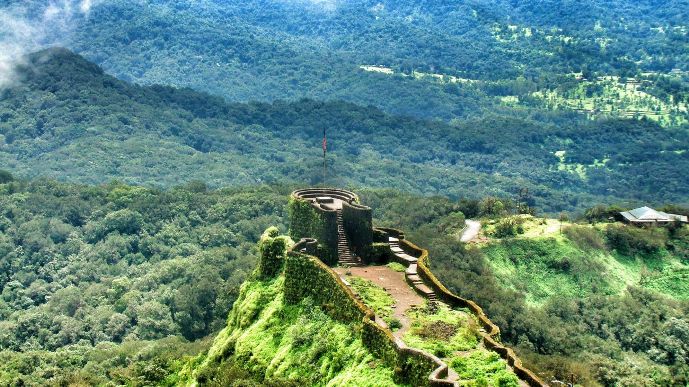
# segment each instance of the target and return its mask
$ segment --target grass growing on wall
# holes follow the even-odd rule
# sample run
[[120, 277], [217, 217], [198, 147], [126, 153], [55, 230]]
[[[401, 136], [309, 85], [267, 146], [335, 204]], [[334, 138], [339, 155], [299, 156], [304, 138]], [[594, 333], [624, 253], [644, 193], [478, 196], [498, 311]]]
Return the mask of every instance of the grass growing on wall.
[[374, 311], [376, 315], [380, 317], [389, 325], [391, 325], [393, 313], [392, 307], [396, 303], [392, 296], [381, 287], [368, 280], [359, 277], [351, 276], [346, 279], [351, 285], [353, 290], [361, 297], [362, 301]]
[[403, 265], [397, 262], [391, 262], [386, 265], [386, 266], [397, 272], [404, 272], [406, 271], [406, 267]]
[[[507, 368], [505, 363], [496, 353], [482, 349], [480, 342], [479, 326], [476, 317], [464, 310], [454, 310], [442, 302], [436, 307], [427, 306], [410, 308], [406, 313], [410, 320], [410, 329], [401, 337], [407, 346], [420, 349], [439, 357], [449, 364], [456, 362], [477, 368], [473, 371], [463, 373], [462, 379], [477, 386], [485, 385], [506, 386], [516, 385], [517, 377]], [[390, 324], [394, 299], [380, 286], [368, 280], [357, 277], [347, 277], [353, 289], [376, 314]], [[465, 358], [470, 360], [461, 360]]]
[[455, 356], [450, 363], [451, 368], [459, 374], [460, 379], [467, 380], [473, 380], [473, 386], [489, 386], [512, 387], [519, 386], [518, 378], [511, 372], [507, 369], [505, 361], [496, 353], [482, 349], [463, 356]]
[[497, 353], [485, 349], [481, 346], [478, 323], [474, 316], [462, 310], [455, 310], [440, 302], [437, 308], [425, 307], [414, 308], [408, 314], [412, 321], [410, 330], [403, 337], [404, 342], [411, 347], [421, 349], [433, 354], [444, 360], [451, 368], [459, 374], [461, 380], [472, 386], [518, 386], [518, 379]]
[[363, 346], [356, 324], [346, 324], [333, 320], [308, 298], [296, 305], [285, 306], [283, 299], [284, 277], [280, 276], [275, 279], [263, 281], [255, 280], [247, 281], [242, 287], [241, 293], [228, 318], [228, 325], [216, 338], [214, 344], [198, 366], [189, 366], [186, 375], [193, 374], [197, 380], [187, 379], [187, 385], [201, 385], [210, 381], [223, 386], [222, 375], [223, 363], [239, 364], [258, 381], [281, 383], [295, 382], [302, 385], [325, 386], [395, 386], [392, 369], [385, 366]]

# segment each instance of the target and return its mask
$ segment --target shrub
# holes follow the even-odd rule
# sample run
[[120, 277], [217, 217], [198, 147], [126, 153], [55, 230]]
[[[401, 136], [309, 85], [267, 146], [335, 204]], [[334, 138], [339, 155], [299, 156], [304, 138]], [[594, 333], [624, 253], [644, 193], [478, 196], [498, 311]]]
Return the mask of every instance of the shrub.
[[620, 212], [624, 211], [624, 209], [616, 205], [607, 206], [603, 205], [597, 205], [597, 206], [590, 208], [586, 211], [584, 216], [587, 221], [591, 223], [600, 222], [607, 222], [611, 220], [616, 218]]
[[495, 228], [492, 233], [494, 237], [499, 238], [503, 238], [508, 237], [515, 236], [524, 232], [523, 223], [524, 221], [521, 217], [513, 216], [502, 219], [496, 224]]
[[663, 206], [658, 210], [668, 213], [689, 216], [689, 208], [671, 204], [667, 204]]
[[458, 204], [459, 210], [468, 218], [472, 218], [476, 217], [480, 215], [480, 203], [478, 200], [468, 199], [461, 199]]
[[605, 242], [599, 232], [593, 228], [589, 227], [574, 225], [564, 227], [563, 232], [567, 238], [576, 244], [580, 249], [601, 249], [605, 248]]
[[458, 232], [464, 228], [466, 224], [464, 214], [460, 212], [453, 212], [439, 220], [437, 224], [438, 232], [448, 234], [453, 234]]
[[391, 262], [386, 265], [386, 266], [393, 270], [397, 272], [404, 272], [406, 271], [406, 267], [403, 265], [397, 262]]
[[486, 197], [481, 201], [479, 206], [480, 208], [480, 214], [483, 216], [497, 216], [501, 215], [505, 212], [506, 208], [505, 204], [500, 199], [493, 197]]
[[447, 323], [443, 321], [433, 321], [424, 325], [418, 333], [420, 337], [428, 339], [447, 340], [451, 339], [455, 335], [457, 331], [457, 326]]
[[90, 242], [95, 242], [102, 239], [110, 233], [115, 232], [125, 235], [130, 235], [137, 234], [142, 230], [144, 222], [144, 218], [139, 212], [128, 209], [122, 209], [107, 214], [102, 221], [88, 224], [85, 231]]
[[621, 253], [626, 255], [643, 254], [650, 254], [655, 253], [665, 246], [667, 239], [667, 231], [662, 228], [636, 228], [638, 227], [615, 224], [607, 227], [605, 234], [608, 245], [611, 249], [614, 249]]
[[394, 331], [395, 330], [400, 329], [402, 326], [402, 324], [400, 320], [396, 318], [393, 317], [392, 319], [391, 317], [388, 323], [389, 328]]

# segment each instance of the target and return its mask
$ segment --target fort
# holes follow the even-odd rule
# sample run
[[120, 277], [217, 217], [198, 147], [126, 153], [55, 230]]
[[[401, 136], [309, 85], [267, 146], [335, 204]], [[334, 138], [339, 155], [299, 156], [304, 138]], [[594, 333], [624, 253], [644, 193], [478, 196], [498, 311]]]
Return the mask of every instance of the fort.
[[431, 270], [428, 251], [411, 243], [400, 230], [372, 226], [372, 209], [361, 204], [357, 195], [345, 190], [329, 188], [312, 188], [294, 191], [289, 201], [290, 225], [290, 237], [297, 242], [288, 250], [284, 264], [285, 286], [285, 303], [297, 303], [310, 296], [335, 318], [350, 322], [360, 323], [363, 344], [394, 369], [399, 381], [417, 386], [460, 386], [457, 375], [442, 359], [428, 352], [407, 346], [352, 290], [341, 268], [362, 268], [396, 262], [407, 268], [402, 275], [408, 285], [431, 305], [441, 303], [455, 309], [467, 310], [474, 315], [480, 326], [479, 332], [482, 346], [497, 353], [518, 377], [521, 385], [546, 386], [534, 373], [524, 367], [512, 349], [500, 343], [500, 330], [475, 302], [453, 294], [438, 280]]

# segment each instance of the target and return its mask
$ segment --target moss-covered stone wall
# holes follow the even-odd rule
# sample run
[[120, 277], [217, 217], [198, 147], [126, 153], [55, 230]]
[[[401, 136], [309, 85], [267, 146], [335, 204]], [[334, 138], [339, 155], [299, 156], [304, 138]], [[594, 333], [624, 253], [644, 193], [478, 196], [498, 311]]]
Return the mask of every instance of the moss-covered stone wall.
[[[356, 299], [351, 291], [330, 268], [317, 258], [294, 249], [287, 254], [285, 268], [285, 303], [295, 304], [307, 297], [311, 297], [329, 313], [332, 317], [343, 321], [361, 323], [366, 315], [373, 313], [365, 305]], [[300, 244], [295, 247], [300, 249]]]
[[258, 244], [260, 253], [260, 257], [258, 267], [258, 273], [261, 278], [272, 278], [282, 272], [285, 260], [286, 250], [292, 246], [293, 242], [289, 237], [280, 235], [279, 230], [275, 227], [269, 227], [263, 234]]
[[370, 255], [373, 241], [372, 210], [368, 207], [362, 206], [355, 203], [349, 203], [345, 202], [342, 207], [343, 225], [350, 243], [351, 248], [354, 253], [363, 259]]
[[284, 299], [287, 304], [297, 304], [306, 297], [310, 297], [324, 309], [332, 317], [345, 322], [360, 324], [362, 341], [365, 347], [395, 370], [396, 381], [417, 386], [443, 386], [449, 384], [431, 377], [447, 371], [447, 365], [430, 354], [407, 347], [396, 340], [389, 329], [382, 327], [375, 322], [374, 312], [355, 297], [351, 290], [332, 269], [316, 257], [306, 253], [315, 242], [309, 239], [303, 239], [292, 247], [287, 253], [285, 268]]
[[330, 265], [336, 264], [338, 259], [337, 244], [337, 215], [335, 211], [328, 211], [314, 207], [309, 200], [303, 199], [292, 194], [289, 203], [290, 226], [289, 231], [290, 237], [294, 240], [299, 240], [303, 238], [313, 238], [319, 241], [318, 251], [318, 255], [322, 261]]
[[429, 264], [429, 257], [427, 251], [418, 247], [407, 241], [401, 241], [400, 244], [405, 251], [421, 252], [418, 262], [418, 275], [427, 283], [428, 283], [440, 299], [454, 307], [461, 308], [466, 308], [472, 311], [478, 319], [485, 332], [482, 334], [483, 342], [486, 348], [497, 352], [509, 365], [513, 367], [515, 374], [522, 380], [531, 386], [547, 386], [533, 372], [525, 367], [512, 349], [503, 345], [500, 341], [500, 332], [499, 327], [492, 322], [484, 312], [481, 307], [472, 301], [458, 296], [449, 291], [437, 278], [430, 269]]

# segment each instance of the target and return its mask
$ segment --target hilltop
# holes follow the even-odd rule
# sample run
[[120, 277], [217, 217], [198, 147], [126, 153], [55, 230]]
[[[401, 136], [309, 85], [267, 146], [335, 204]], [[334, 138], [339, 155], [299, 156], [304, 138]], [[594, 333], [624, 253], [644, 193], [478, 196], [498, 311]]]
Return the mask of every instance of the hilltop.
[[[571, 373], [581, 385], [617, 383], [635, 384], [685, 384], [687, 372], [686, 342], [689, 289], [687, 282], [689, 267], [689, 235], [687, 226], [676, 228], [640, 228], [605, 221], [593, 224], [564, 221], [523, 215], [493, 219], [483, 219], [484, 227], [478, 240], [468, 250], [472, 259], [484, 262], [483, 272], [491, 278], [483, 286], [474, 289], [461, 279], [464, 268], [450, 260], [434, 260], [439, 277], [448, 283], [450, 288], [475, 296], [503, 329], [503, 337], [537, 371], [550, 373], [554, 379], [565, 380]], [[505, 310], [504, 299], [510, 299], [510, 308]]]
[[[6, 257], [0, 279], [1, 295], [0, 380], [4, 383], [44, 384], [45, 380], [57, 383], [174, 383], [192, 376], [181, 369], [197, 369], [205, 360], [187, 361], [209, 351], [219, 330], [228, 338], [240, 333], [236, 320], [225, 320], [232, 307], [232, 316], [244, 316], [261, 296], [275, 304], [245, 321], [255, 335], [272, 334], [302, 324], [297, 316], [312, 316], [348, 335], [353, 326], [336, 322], [308, 303], [286, 310], [280, 302], [282, 280], [258, 281], [251, 275], [260, 259], [254, 243], [268, 226], [275, 223], [285, 233], [288, 229], [288, 187], [264, 187], [212, 190], [199, 182], [163, 190], [112, 183], [98, 187], [43, 180], [30, 181], [14, 180], [10, 174], [0, 173], [0, 252]], [[429, 268], [450, 291], [477, 302], [500, 330], [501, 342], [513, 348], [524, 364], [547, 380], [569, 378], [573, 373], [582, 384], [629, 383], [685, 383], [686, 303], [687, 230], [637, 230], [604, 223], [593, 225], [566, 223], [560, 235], [558, 220], [527, 217], [523, 234], [495, 236], [492, 232], [503, 219], [511, 219], [493, 197], [479, 201], [417, 196], [395, 190], [361, 190], [362, 202], [372, 205], [376, 224], [405, 230], [407, 239], [429, 248]], [[357, 269], [340, 274], [396, 335], [448, 361], [468, 378], [477, 378], [490, 370], [506, 370], [498, 358], [475, 348], [480, 335], [465, 311], [410, 309], [411, 318], [404, 322], [389, 299], [397, 294], [389, 284], [357, 279]], [[222, 368], [207, 362], [208, 377], [229, 377], [254, 383], [269, 357], [277, 353], [271, 350], [256, 358], [248, 371], [229, 361]], [[483, 218], [485, 242], [464, 248], [457, 236], [464, 226], [464, 216]], [[424, 326], [437, 324], [437, 320], [460, 325], [451, 341], [428, 339]], [[347, 341], [357, 360], [340, 364], [350, 370], [339, 376], [354, 377], [369, 355], [356, 341]], [[277, 328], [268, 330], [264, 324], [279, 309], [290, 313]], [[303, 341], [310, 354], [339, 347], [324, 342]], [[393, 265], [371, 280], [406, 274]], [[377, 364], [376, 377], [388, 378], [392, 368]], [[460, 349], [475, 355], [454, 361], [451, 354]], [[290, 364], [301, 361], [304, 351], [283, 358]], [[286, 335], [284, 343], [265, 343], [267, 350], [290, 344]], [[399, 303], [404, 311], [417, 301]], [[227, 342], [219, 339], [216, 350], [226, 347]], [[304, 336], [319, 331], [312, 325]], [[300, 367], [302, 377], [313, 372]], [[247, 279], [251, 280], [242, 291], [239, 285]], [[447, 335], [443, 329], [429, 333]], [[325, 375], [335, 376], [334, 368]]]
[[[543, 386], [537, 376], [523, 366], [512, 350], [500, 343], [499, 330], [475, 303], [450, 293], [428, 268], [428, 253], [407, 240], [399, 230], [373, 227], [370, 208], [361, 204], [354, 193], [342, 190], [313, 188], [293, 192], [289, 202], [290, 235], [301, 238], [296, 245], [288, 236], [280, 236], [277, 227], [266, 230], [259, 243], [261, 256], [256, 270], [244, 285], [229, 317], [227, 327], [220, 332], [208, 352], [188, 363], [180, 375], [187, 385], [226, 384], [232, 379], [227, 375], [235, 367], [246, 370], [259, 382], [273, 383], [277, 381], [300, 384], [369, 386], [388, 385], [433, 385], [458, 386], [469, 383], [511, 386]], [[377, 273], [372, 276], [364, 274], [370, 271]], [[393, 307], [396, 317], [390, 316]]]

